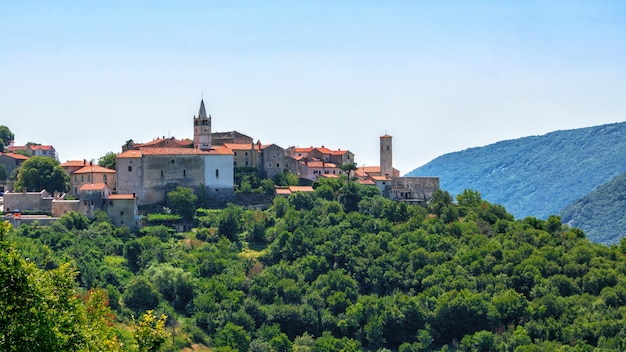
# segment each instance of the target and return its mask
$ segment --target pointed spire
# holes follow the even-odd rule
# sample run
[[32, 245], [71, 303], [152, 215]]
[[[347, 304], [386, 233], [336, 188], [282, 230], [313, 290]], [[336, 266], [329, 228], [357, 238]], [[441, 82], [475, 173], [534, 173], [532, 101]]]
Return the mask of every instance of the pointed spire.
[[202, 98], [200, 107], [199, 111], [198, 116], [198, 118], [204, 119], [202, 118], [207, 118], [207, 116], [204, 103]]

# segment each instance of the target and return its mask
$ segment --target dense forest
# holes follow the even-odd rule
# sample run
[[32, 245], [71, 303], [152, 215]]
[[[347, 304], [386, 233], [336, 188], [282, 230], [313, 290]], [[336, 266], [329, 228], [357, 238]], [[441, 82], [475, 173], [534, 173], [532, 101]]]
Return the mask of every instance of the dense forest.
[[[454, 195], [461, 193], [465, 188], [480, 191], [484, 200], [505, 206], [507, 210], [517, 218], [531, 216], [546, 219], [551, 215], [556, 214], [577, 200], [626, 171], [626, 122], [591, 127], [553, 132], [540, 136], [533, 136], [499, 142], [489, 145], [446, 154], [408, 173], [407, 176], [440, 176], [441, 187]], [[587, 232], [592, 228], [581, 228]], [[593, 242], [595, 237], [589, 237]]]
[[220, 351], [617, 351], [626, 350], [626, 241], [612, 246], [591, 243], [580, 230], [562, 224], [559, 217], [514, 219], [503, 206], [486, 202], [477, 191], [465, 190], [454, 198], [446, 191], [437, 191], [428, 206], [413, 206], [379, 197], [377, 189], [342, 180], [321, 180], [313, 192], [274, 198], [267, 210], [230, 205], [222, 209], [197, 209], [189, 221], [191, 231], [180, 233], [171, 230], [171, 221], [185, 221], [178, 207], [150, 216], [152, 224], [134, 234], [125, 228], [114, 228], [103, 213], [90, 220], [77, 213], [68, 213], [50, 226], [24, 225], [12, 229], [5, 223], [0, 234], [0, 343], [6, 351], [46, 350], [31, 343], [45, 340], [57, 350], [165, 350], [202, 349]]
[[595, 242], [607, 244], [617, 244], [626, 234], [626, 173], [620, 175], [583, 197], [577, 200], [559, 213], [563, 220], [565, 222], [579, 228], [584, 228], [587, 236]]

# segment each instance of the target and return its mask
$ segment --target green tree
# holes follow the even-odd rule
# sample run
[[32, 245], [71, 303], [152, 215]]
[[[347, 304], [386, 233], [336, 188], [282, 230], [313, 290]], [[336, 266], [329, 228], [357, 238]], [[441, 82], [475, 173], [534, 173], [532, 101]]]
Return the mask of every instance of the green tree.
[[231, 203], [229, 203], [225, 209], [223, 209], [219, 217], [218, 228], [219, 234], [226, 237], [232, 241], [236, 241], [240, 230], [241, 223], [241, 219], [243, 212], [242, 208]]
[[216, 346], [221, 347], [229, 347], [236, 351], [247, 351], [250, 344], [251, 338], [248, 332], [242, 327], [238, 325], [233, 324], [232, 322], [228, 322], [223, 328], [218, 331], [215, 337], [215, 342]]
[[106, 295], [101, 291], [93, 292], [83, 297], [77, 294], [75, 287], [76, 272], [67, 263], [51, 270], [38, 269], [33, 262], [25, 260], [17, 249], [8, 243], [6, 237], [10, 229], [8, 222], [2, 222], [0, 226], [0, 348], [4, 351], [67, 351], [90, 350], [99, 351], [120, 349], [120, 345], [111, 327], [112, 316], [106, 302]]
[[2, 125], [1, 127], [0, 125], [0, 152], [4, 151], [4, 147], [10, 145], [10, 144], [14, 139], [14, 135], [11, 131], [7, 126]]
[[0, 164], [0, 181], [5, 181], [9, 176], [6, 166], [4, 164]]
[[58, 161], [50, 157], [36, 156], [30, 158], [23, 163], [20, 168], [15, 185], [17, 191], [24, 189], [37, 192], [44, 189], [51, 193], [56, 191], [61, 192], [68, 192], [70, 179], [68, 174], [60, 167]]
[[98, 159], [98, 164], [99, 166], [114, 170], [116, 169], [116, 153], [112, 152], [109, 152], [102, 156]]
[[352, 171], [356, 171], [357, 170], [357, 166], [356, 163], [352, 162], [354, 163], [348, 163], [340, 166], [340, 169], [346, 173], [347, 175], [348, 180], [351, 180], [351, 175]]
[[192, 189], [187, 187], [177, 186], [175, 190], [167, 193], [167, 197], [168, 203], [173, 212], [182, 216], [186, 220], [191, 220], [195, 213], [195, 209], [197, 198]]
[[339, 196], [338, 198], [343, 207], [345, 212], [350, 212], [358, 210], [358, 203], [361, 199], [357, 188], [357, 184], [354, 182], [349, 182], [339, 189]]
[[158, 351], [161, 345], [166, 341], [168, 334], [165, 327], [167, 316], [163, 314], [159, 317], [154, 314], [153, 310], [148, 310], [142, 317], [141, 321], [135, 325], [134, 336], [137, 342], [140, 351]]
[[130, 281], [123, 295], [123, 300], [126, 306], [136, 312], [144, 311], [155, 308], [159, 302], [159, 294], [154, 285], [144, 276], [137, 276]]

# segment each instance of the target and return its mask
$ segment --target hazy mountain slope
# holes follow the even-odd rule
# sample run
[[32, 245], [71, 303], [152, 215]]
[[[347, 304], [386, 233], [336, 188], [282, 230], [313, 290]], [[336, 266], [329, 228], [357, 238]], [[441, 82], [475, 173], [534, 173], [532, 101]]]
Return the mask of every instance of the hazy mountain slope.
[[410, 172], [407, 176], [439, 176], [441, 188], [455, 195], [467, 188], [479, 191], [485, 200], [504, 205], [508, 211], [518, 218], [533, 216], [544, 218], [561, 210], [579, 198], [626, 171], [626, 122], [618, 123], [578, 129], [552, 132], [548, 134], [498, 142], [487, 146], [446, 154]]
[[618, 243], [623, 236], [626, 235], [626, 173], [620, 175], [583, 197], [577, 200], [565, 209], [559, 212], [563, 222], [579, 228], [585, 231], [587, 237], [592, 241], [605, 244], [609, 244]]

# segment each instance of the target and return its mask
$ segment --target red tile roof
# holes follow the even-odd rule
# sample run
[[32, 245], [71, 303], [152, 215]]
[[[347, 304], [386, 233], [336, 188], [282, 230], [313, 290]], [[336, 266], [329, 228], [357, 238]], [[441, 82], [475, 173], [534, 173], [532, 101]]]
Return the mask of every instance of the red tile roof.
[[126, 199], [128, 200], [136, 198], [134, 194], [110, 194], [107, 198], [112, 200], [119, 199]]
[[28, 158], [30, 157], [21, 154], [15, 153], [0, 153], [0, 155], [1, 155], [15, 159], [24, 160], [30, 159]]
[[294, 150], [295, 153], [307, 153], [311, 152], [314, 148], [315, 147], [301, 148], [295, 147]]
[[34, 145], [36, 146], [31, 146], [32, 151], [33, 150], [37, 150], [40, 149], [46, 151], [50, 150], [51, 149], [55, 149], [50, 145]]
[[204, 151], [200, 149], [192, 148], [141, 148], [140, 150], [143, 155], [232, 155], [233, 153], [231, 149], [224, 147], [220, 147], [216, 146], [208, 151]]
[[169, 138], [158, 138], [152, 141], [144, 143], [141, 143], [135, 144], [135, 147], [143, 148], [144, 147], [151, 147], [155, 145], [164, 144], [172, 144], [172, 147], [176, 148], [177, 146], [180, 147], [188, 147], [193, 143], [189, 140], [178, 140], [172, 137]]
[[242, 144], [228, 143], [224, 143], [223, 146], [233, 150], [251, 150], [253, 146], [255, 150], [259, 150], [259, 146], [255, 144]]
[[319, 151], [324, 154], [332, 154], [333, 151], [325, 147], [317, 147], [319, 148], [315, 148], [315, 150]]
[[290, 195], [291, 193], [291, 191], [287, 188], [276, 188], [275, 192], [276, 192], [277, 195]]
[[341, 155], [345, 154], [349, 152], [348, 150], [336, 150], [331, 152], [333, 153], [331, 154], [336, 155]]
[[84, 160], [69, 160], [64, 163], [60, 164], [61, 167], [75, 167], [82, 166], [80, 167], [87, 165], [87, 162]]
[[81, 186], [79, 190], [82, 191], [101, 190], [105, 189], [107, 186], [106, 184], [102, 183], [92, 183], [90, 184], [85, 184], [82, 186]]
[[391, 179], [390, 177], [386, 176], [371, 176], [371, 179], [375, 181], [390, 181]]
[[98, 165], [87, 165], [89, 166], [84, 166], [84, 167], [75, 171], [74, 174], [93, 173], [115, 173], [115, 170], [110, 169], [102, 167]]
[[364, 180], [358, 180], [359, 184], [366, 185], [375, 185], [375, 182], [370, 179], [366, 179]]
[[311, 187], [313, 186], [289, 186], [288, 189], [292, 192], [290, 193], [299, 192], [312, 192], [315, 190]]
[[336, 166], [334, 163], [318, 161], [312, 161], [305, 164], [310, 168], [336, 168]]
[[143, 154], [142, 153], [140, 150], [129, 150], [122, 152], [123, 153], [117, 155], [117, 158], [141, 158]]

